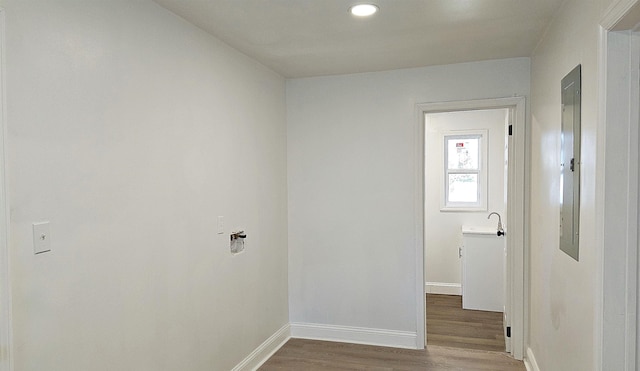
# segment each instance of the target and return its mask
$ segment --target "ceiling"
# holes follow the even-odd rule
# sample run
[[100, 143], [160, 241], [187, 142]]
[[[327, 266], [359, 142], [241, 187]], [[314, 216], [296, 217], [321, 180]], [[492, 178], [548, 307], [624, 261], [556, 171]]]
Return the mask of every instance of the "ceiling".
[[352, 0], [154, 0], [159, 4], [288, 78], [376, 71], [494, 59], [530, 56], [546, 27], [563, 0], [374, 0], [381, 10], [370, 18], [357, 18], [347, 13], [350, 6], [364, 1]]

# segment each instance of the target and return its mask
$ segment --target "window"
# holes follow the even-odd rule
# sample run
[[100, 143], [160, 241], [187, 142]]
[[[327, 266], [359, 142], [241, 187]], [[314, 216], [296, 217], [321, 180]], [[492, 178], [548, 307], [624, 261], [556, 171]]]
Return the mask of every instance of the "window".
[[487, 192], [486, 181], [487, 177], [486, 170], [486, 146], [487, 130], [477, 131], [451, 132], [443, 133], [444, 155], [444, 186], [442, 210], [469, 211], [486, 210], [486, 196]]

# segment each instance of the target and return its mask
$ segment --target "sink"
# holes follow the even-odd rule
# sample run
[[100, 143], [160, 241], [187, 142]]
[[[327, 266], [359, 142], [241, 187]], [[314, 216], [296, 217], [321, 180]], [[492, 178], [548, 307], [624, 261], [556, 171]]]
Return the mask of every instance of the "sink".
[[497, 234], [497, 229], [494, 227], [472, 226], [462, 226], [462, 233], [465, 234], [487, 235], [492, 235], [496, 236]]

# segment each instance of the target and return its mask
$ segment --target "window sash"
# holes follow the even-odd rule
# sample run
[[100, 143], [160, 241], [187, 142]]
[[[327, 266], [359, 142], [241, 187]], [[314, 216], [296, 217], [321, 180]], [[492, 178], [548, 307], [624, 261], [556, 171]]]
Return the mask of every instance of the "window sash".
[[[447, 171], [445, 178], [446, 185], [445, 183], [447, 202], [447, 206], [452, 207], [458, 206], [465, 207], [475, 207], [480, 206], [482, 200], [480, 183], [482, 174], [478, 171]], [[461, 200], [453, 201], [451, 199], [451, 192], [450, 190], [451, 186], [450, 177], [452, 175], [475, 175], [475, 180], [474, 185], [476, 189], [475, 201], [459, 201]]]
[[[480, 171], [482, 166], [482, 146], [483, 138], [482, 134], [467, 134], [463, 135], [444, 135], [444, 143], [445, 167], [449, 170], [459, 170], [463, 171], [476, 170]], [[477, 143], [475, 145], [475, 154], [473, 154], [476, 158], [475, 157], [476, 167], [450, 167], [449, 160], [450, 149], [449, 146], [451, 142], [463, 142], [469, 140], [477, 140]]]
[[[486, 178], [488, 176], [486, 170], [487, 152], [486, 148], [487, 140], [487, 130], [471, 130], [462, 132], [453, 132], [443, 133], [442, 139], [443, 149], [443, 172], [444, 178], [442, 182], [443, 190], [442, 205], [441, 210], [462, 211], [467, 208], [469, 211], [480, 210], [486, 210], [487, 199]], [[477, 139], [477, 168], [449, 168], [449, 143], [452, 141], [463, 141], [469, 139]], [[476, 180], [474, 185], [476, 189], [476, 201], [450, 201], [450, 175], [456, 174], [463, 175], [467, 174], [476, 176]]]

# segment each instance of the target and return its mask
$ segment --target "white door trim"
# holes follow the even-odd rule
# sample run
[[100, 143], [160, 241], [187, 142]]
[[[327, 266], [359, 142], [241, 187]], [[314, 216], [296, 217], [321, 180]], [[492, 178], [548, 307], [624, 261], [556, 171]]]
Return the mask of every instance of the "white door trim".
[[515, 144], [515, 158], [509, 161], [515, 161], [516, 173], [511, 175], [515, 184], [515, 209], [509, 227], [509, 232], [512, 236], [515, 248], [511, 251], [513, 272], [522, 272], [522, 275], [514, 275], [512, 288], [511, 351], [515, 359], [522, 359], [524, 355], [524, 342], [528, 333], [527, 320], [528, 311], [525, 305], [528, 301], [527, 295], [528, 279], [527, 260], [528, 242], [526, 238], [528, 231], [528, 217], [525, 212], [528, 200], [527, 196], [529, 191], [527, 173], [528, 165], [528, 143], [526, 139], [528, 130], [526, 118], [526, 103], [524, 97], [514, 97], [463, 101], [427, 103], [417, 104], [416, 109], [415, 145], [414, 194], [416, 257], [416, 282], [417, 348], [424, 348], [426, 339], [424, 273], [424, 184], [425, 114], [439, 112], [502, 108], [515, 108], [515, 115], [513, 125], [513, 136]]
[[5, 55], [5, 13], [4, 9], [0, 9], [0, 371], [13, 371], [11, 314], [10, 273], [8, 245], [9, 241], [9, 207], [6, 186], [6, 142], [7, 138], [6, 119], [6, 99], [5, 86], [6, 82]]
[[640, 208], [638, 197], [640, 186], [637, 159], [640, 139], [638, 130], [640, 89], [640, 34], [633, 27], [640, 22], [639, 0], [620, 0], [610, 5], [600, 23], [599, 58], [599, 99], [597, 183], [596, 213], [597, 217], [597, 300], [595, 322], [595, 343], [594, 361], [597, 370], [636, 370], [638, 359], [638, 280], [639, 276], [638, 255], [638, 215]]
[[606, 10], [604, 15], [600, 22], [602, 28], [608, 31], [613, 29], [626, 15], [630, 13], [631, 9], [638, 3], [638, 0], [619, 0], [612, 3]]

